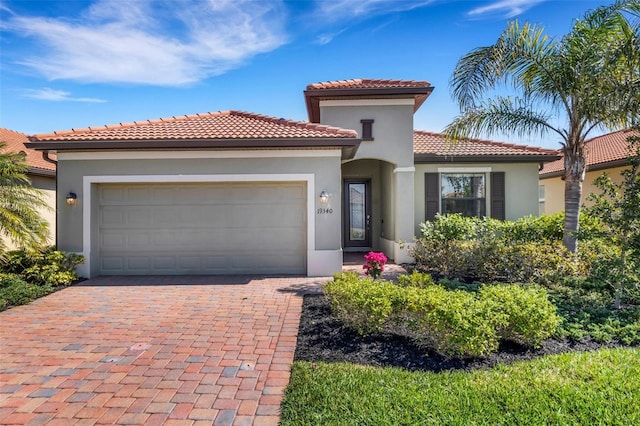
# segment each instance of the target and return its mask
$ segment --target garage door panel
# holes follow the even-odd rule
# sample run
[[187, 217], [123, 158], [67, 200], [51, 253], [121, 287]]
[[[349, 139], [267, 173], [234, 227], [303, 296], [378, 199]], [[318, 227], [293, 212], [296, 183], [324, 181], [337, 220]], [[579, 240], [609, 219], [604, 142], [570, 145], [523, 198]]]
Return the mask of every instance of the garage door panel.
[[103, 275], [170, 274], [201, 274], [304, 273], [306, 268], [306, 189], [303, 183], [212, 183], [204, 184], [99, 184], [99, 273]]

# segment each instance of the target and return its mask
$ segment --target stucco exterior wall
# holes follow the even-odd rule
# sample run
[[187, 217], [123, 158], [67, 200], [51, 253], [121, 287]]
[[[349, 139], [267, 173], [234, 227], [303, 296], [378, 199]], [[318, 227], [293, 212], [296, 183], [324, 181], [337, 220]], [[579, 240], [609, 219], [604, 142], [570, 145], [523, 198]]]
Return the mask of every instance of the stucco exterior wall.
[[[538, 163], [532, 163], [438, 163], [436, 164], [416, 164], [415, 179], [415, 233], [419, 235], [419, 224], [425, 221], [425, 173], [432, 173], [444, 168], [468, 169], [471, 173], [474, 169], [483, 168], [490, 168], [491, 172], [505, 172], [505, 219], [514, 220], [529, 215], [538, 215]], [[486, 189], [487, 199], [487, 215], [491, 215], [490, 206], [491, 180], [487, 171], [487, 185]]]
[[[544, 187], [544, 214], [553, 214], [564, 211], [564, 188], [565, 182], [559, 177], [540, 179], [540, 185]], [[593, 184], [594, 180], [606, 171], [615, 183], [621, 183], [623, 179], [620, 174], [626, 167], [617, 167], [613, 168], [590, 171], [585, 174], [585, 179], [583, 182], [583, 191], [581, 200], [581, 204], [589, 207], [592, 203], [587, 200], [589, 194], [594, 193], [600, 194], [600, 190]]]
[[[309, 207], [313, 209], [315, 250], [341, 252], [341, 197], [335, 196], [341, 192], [340, 165], [340, 152], [327, 150], [325, 156], [286, 156], [275, 151], [273, 156], [265, 155], [261, 158], [168, 158], [146, 159], [68, 159], [73, 153], [58, 155], [58, 179], [59, 229], [58, 244], [61, 249], [72, 252], [83, 252], [83, 203], [87, 196], [84, 192], [83, 183], [84, 176], [178, 176], [182, 179], [188, 179], [188, 175], [262, 175], [274, 175], [274, 182], [286, 175], [313, 175], [312, 188], [308, 187], [306, 191], [313, 191], [314, 205]], [[78, 199], [77, 205], [71, 208], [65, 204], [65, 197], [68, 192], [76, 192]], [[319, 194], [323, 189], [332, 194], [327, 205], [320, 205]], [[314, 214], [319, 207], [331, 208], [334, 213], [328, 214]], [[91, 213], [91, 217], [97, 217], [97, 210], [94, 203]], [[238, 157], [248, 157], [241, 153]], [[216, 154], [206, 153], [209, 157]]]
[[[362, 142], [354, 159], [379, 159], [390, 162], [399, 167], [413, 166], [413, 100], [411, 99], [409, 104], [393, 105], [360, 105], [352, 101], [331, 101], [327, 107], [327, 102], [321, 102], [321, 123], [348, 129], [356, 130], [361, 138], [362, 126], [360, 119], [373, 119], [372, 131], [374, 140]], [[377, 100], [367, 100], [367, 102], [373, 103]], [[390, 100], [400, 102], [405, 100]]]

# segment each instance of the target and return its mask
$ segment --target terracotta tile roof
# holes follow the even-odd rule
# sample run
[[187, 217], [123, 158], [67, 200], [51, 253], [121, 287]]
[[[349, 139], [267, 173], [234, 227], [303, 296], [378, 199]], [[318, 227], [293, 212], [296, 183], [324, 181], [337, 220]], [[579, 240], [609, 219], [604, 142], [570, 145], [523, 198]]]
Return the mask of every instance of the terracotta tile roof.
[[351, 79], [349, 80], [343, 80], [314, 83], [307, 85], [307, 90], [320, 89], [368, 89], [391, 88], [414, 88], [418, 87], [427, 88], [432, 86], [428, 81], [402, 80], [376, 79]]
[[424, 131], [414, 131], [414, 153], [417, 158], [430, 158], [451, 159], [487, 157], [488, 162], [493, 158], [525, 158], [530, 157], [532, 161], [540, 161], [542, 156], [542, 159], [551, 160], [557, 158], [557, 151], [549, 149], [477, 139], [467, 139], [452, 145], [442, 134]]
[[283, 139], [308, 139], [319, 138], [324, 139], [357, 138], [357, 131], [311, 123], [295, 121], [239, 111], [223, 111], [158, 119], [78, 129], [35, 135], [30, 138], [32, 142], [53, 141], [101, 141], [152, 140], [156, 141], [175, 140]]
[[[595, 137], [586, 141], [586, 160], [587, 170], [605, 168], [608, 166], [615, 167], [624, 162], [629, 154], [629, 144], [627, 140], [628, 136], [640, 136], [640, 132], [627, 130], [618, 131]], [[562, 159], [545, 164], [543, 169], [539, 172], [541, 177], [551, 177], [561, 175], [564, 171], [564, 159]]]
[[[5, 152], [24, 152], [26, 155], [26, 161], [29, 167], [35, 172], [39, 170], [54, 171], [56, 170], [55, 165], [44, 160], [41, 152], [28, 148], [23, 144], [30, 141], [26, 134], [3, 128], [0, 128], [0, 141], [6, 143]], [[51, 155], [52, 159], [55, 159], [55, 155]]]

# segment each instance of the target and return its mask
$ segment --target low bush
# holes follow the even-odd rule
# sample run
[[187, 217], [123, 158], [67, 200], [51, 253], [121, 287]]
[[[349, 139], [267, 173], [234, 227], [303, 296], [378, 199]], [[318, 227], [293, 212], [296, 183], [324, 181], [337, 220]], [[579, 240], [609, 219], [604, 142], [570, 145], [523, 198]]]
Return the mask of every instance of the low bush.
[[28, 283], [15, 274], [0, 273], [0, 310], [6, 309], [7, 307], [21, 305], [28, 303], [38, 298], [55, 291], [51, 285], [36, 285]]
[[335, 275], [334, 280], [325, 285], [324, 290], [330, 301], [333, 313], [336, 317], [361, 334], [366, 335], [382, 330], [389, 322], [394, 314], [399, 311], [399, 307], [402, 303], [400, 289], [392, 283], [384, 280], [374, 280], [369, 277], [361, 277], [352, 271]]
[[450, 291], [440, 287], [436, 286], [423, 289], [414, 289], [408, 293], [406, 308], [406, 313], [409, 319], [409, 326], [415, 333], [416, 340], [439, 353], [450, 356], [481, 356], [496, 351], [499, 346], [499, 338], [497, 329], [502, 327], [507, 321], [506, 317], [490, 309], [488, 305], [477, 299], [472, 293], [456, 290]]
[[0, 311], [8, 307], [25, 304], [55, 291], [58, 287], [72, 284], [78, 277], [74, 267], [83, 262], [83, 256], [57, 251], [52, 246], [39, 252], [30, 253], [20, 250], [8, 252], [0, 264]]
[[410, 251], [416, 262], [415, 266], [418, 270], [449, 279], [460, 279], [467, 282], [493, 282], [497, 281], [510, 283], [529, 282], [545, 285], [558, 279], [562, 276], [575, 274], [582, 267], [580, 262], [576, 262], [566, 251], [560, 242], [548, 243], [520, 243], [508, 244], [501, 240], [467, 241], [452, 240], [442, 241], [419, 239]]
[[498, 333], [502, 339], [508, 340], [529, 346], [537, 347], [545, 340], [553, 335], [561, 321], [556, 308], [549, 300], [546, 291], [541, 288], [532, 286], [526, 287], [515, 285], [489, 285], [481, 287], [479, 294], [481, 300], [487, 303], [496, 315], [505, 315], [507, 320], [499, 329]]
[[5, 261], [2, 266], [2, 270], [8, 273], [18, 274], [24, 280], [32, 284], [41, 285], [49, 284], [53, 286], [68, 285], [78, 279], [78, 277], [75, 271], [75, 267], [83, 262], [83, 258], [81, 255], [71, 254], [49, 247], [39, 252], [33, 253], [28, 253], [21, 250], [8, 252]]
[[419, 272], [414, 270], [411, 274], [407, 275], [398, 275], [398, 285], [405, 287], [412, 287], [425, 288], [436, 285], [436, 284], [431, 275], [424, 273]]
[[478, 293], [459, 290], [449, 290], [442, 286], [435, 284], [429, 275], [416, 272], [410, 275], [398, 277], [399, 286], [387, 281], [375, 281], [367, 277], [361, 277], [354, 273], [337, 274], [333, 280], [325, 285], [324, 290], [329, 299], [334, 315], [346, 325], [364, 335], [383, 330], [405, 333], [427, 347], [445, 355], [462, 356], [482, 356], [497, 350], [501, 338], [513, 340], [525, 345], [535, 346], [554, 333], [560, 321], [544, 290], [537, 287], [524, 288], [516, 285], [483, 286]]

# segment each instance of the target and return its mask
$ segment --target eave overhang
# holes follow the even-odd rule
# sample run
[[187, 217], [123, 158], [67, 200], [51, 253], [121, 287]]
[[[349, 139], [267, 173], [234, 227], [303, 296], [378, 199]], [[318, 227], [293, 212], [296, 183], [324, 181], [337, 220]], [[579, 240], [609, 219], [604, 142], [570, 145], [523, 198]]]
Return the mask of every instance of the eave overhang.
[[51, 141], [33, 141], [24, 144], [29, 148], [41, 151], [59, 152], [70, 151], [96, 151], [119, 150], [150, 150], [159, 151], [204, 149], [205, 150], [222, 150], [226, 151], [256, 149], [272, 149], [276, 150], [289, 149], [340, 149], [342, 153], [342, 159], [347, 160], [353, 158], [361, 142], [360, 138], [314, 138], [294, 139], [290, 138], [270, 139], [248, 139], [200, 139], [186, 140], [182, 139], [160, 140], [101, 140]]
[[446, 155], [430, 153], [428, 154], [414, 154], [414, 161], [416, 164], [427, 163], [478, 163], [478, 162], [489, 163], [493, 162], [500, 163], [543, 163], [558, 160], [561, 156], [548, 154], [540, 155], [466, 155]]

